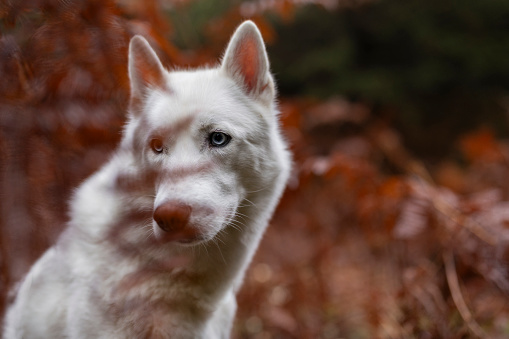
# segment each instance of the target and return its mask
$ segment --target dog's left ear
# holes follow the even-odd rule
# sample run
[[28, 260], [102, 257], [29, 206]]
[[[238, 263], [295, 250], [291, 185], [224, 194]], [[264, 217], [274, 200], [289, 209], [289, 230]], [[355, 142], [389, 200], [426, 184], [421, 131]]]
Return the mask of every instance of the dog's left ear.
[[251, 21], [244, 21], [237, 29], [230, 41], [225, 53], [222, 63], [222, 70], [236, 81], [244, 90], [249, 95], [256, 99], [261, 99], [265, 104], [270, 104], [274, 98], [275, 94], [274, 83], [269, 68], [269, 62], [262, 37], [256, 25]]
[[139, 35], [135, 35], [131, 40], [129, 47], [128, 64], [128, 68], [131, 90], [131, 110], [135, 112], [139, 110], [139, 107], [145, 98], [149, 89], [154, 88], [166, 88], [165, 71], [156, 53], [150, 46], [146, 39]]

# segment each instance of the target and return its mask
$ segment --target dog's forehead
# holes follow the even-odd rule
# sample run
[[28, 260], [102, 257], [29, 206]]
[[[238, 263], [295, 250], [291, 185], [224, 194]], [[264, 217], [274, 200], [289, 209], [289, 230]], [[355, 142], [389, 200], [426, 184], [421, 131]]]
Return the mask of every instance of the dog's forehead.
[[205, 121], [218, 122], [227, 122], [238, 127], [256, 125], [258, 120], [255, 114], [249, 114], [249, 109], [242, 98], [240, 89], [233, 86], [231, 81], [223, 76], [217, 69], [188, 72], [173, 72], [168, 74], [169, 90], [154, 91], [147, 102], [146, 111], [146, 116], [150, 125], [154, 128], [159, 128], [163, 124], [171, 124], [183, 121], [195, 121], [201, 123]]

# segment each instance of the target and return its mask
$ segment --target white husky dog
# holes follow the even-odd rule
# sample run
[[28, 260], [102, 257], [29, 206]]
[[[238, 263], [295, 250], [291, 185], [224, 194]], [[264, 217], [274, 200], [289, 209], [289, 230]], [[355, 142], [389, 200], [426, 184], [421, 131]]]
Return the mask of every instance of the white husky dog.
[[255, 24], [247, 20], [235, 31], [219, 67], [190, 71], [166, 71], [145, 39], [135, 35], [129, 46], [129, 72], [131, 91], [129, 118], [119, 147], [110, 161], [78, 189], [71, 203], [69, 226], [57, 242], [33, 267], [21, 285], [14, 303], [7, 312], [4, 333], [5, 339], [18, 338], [229, 338], [236, 307], [235, 294], [288, 179], [291, 159], [279, 131], [274, 86], [262, 37]]

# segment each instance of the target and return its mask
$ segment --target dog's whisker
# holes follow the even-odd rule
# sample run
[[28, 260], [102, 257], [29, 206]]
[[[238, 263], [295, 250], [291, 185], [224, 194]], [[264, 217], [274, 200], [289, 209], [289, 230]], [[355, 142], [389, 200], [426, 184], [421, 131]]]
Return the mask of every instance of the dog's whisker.
[[239, 223], [232, 221], [229, 225], [236, 230], [240, 231], [243, 229], [241, 228], [245, 226], [245, 225], [241, 223]]
[[221, 248], [217, 242], [218, 241], [214, 241], [214, 245], [215, 244], [222, 259], [224, 264], [227, 265], [227, 262], [223, 255], [222, 250], [221, 252]]
[[257, 193], [262, 192], [268, 189], [269, 188], [271, 187], [267, 186], [262, 188], [261, 188], [257, 190], [251, 191], [246, 191], [247, 194]]
[[240, 212], [238, 212], [237, 211], [236, 216], [241, 218], [243, 219], [247, 219], [252, 220], [252, 218], [247, 215]]
[[253, 202], [246, 198], [243, 199], [243, 200], [251, 204], [248, 206], [251, 206], [255, 208], [257, 208], [257, 205]]

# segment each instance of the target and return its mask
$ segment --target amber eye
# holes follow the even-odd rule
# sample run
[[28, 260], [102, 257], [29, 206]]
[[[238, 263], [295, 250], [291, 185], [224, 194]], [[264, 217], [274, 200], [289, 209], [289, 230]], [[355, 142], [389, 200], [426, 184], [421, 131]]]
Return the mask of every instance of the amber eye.
[[151, 140], [150, 145], [151, 149], [157, 154], [162, 153], [163, 149], [164, 149], [162, 140], [155, 138]]

